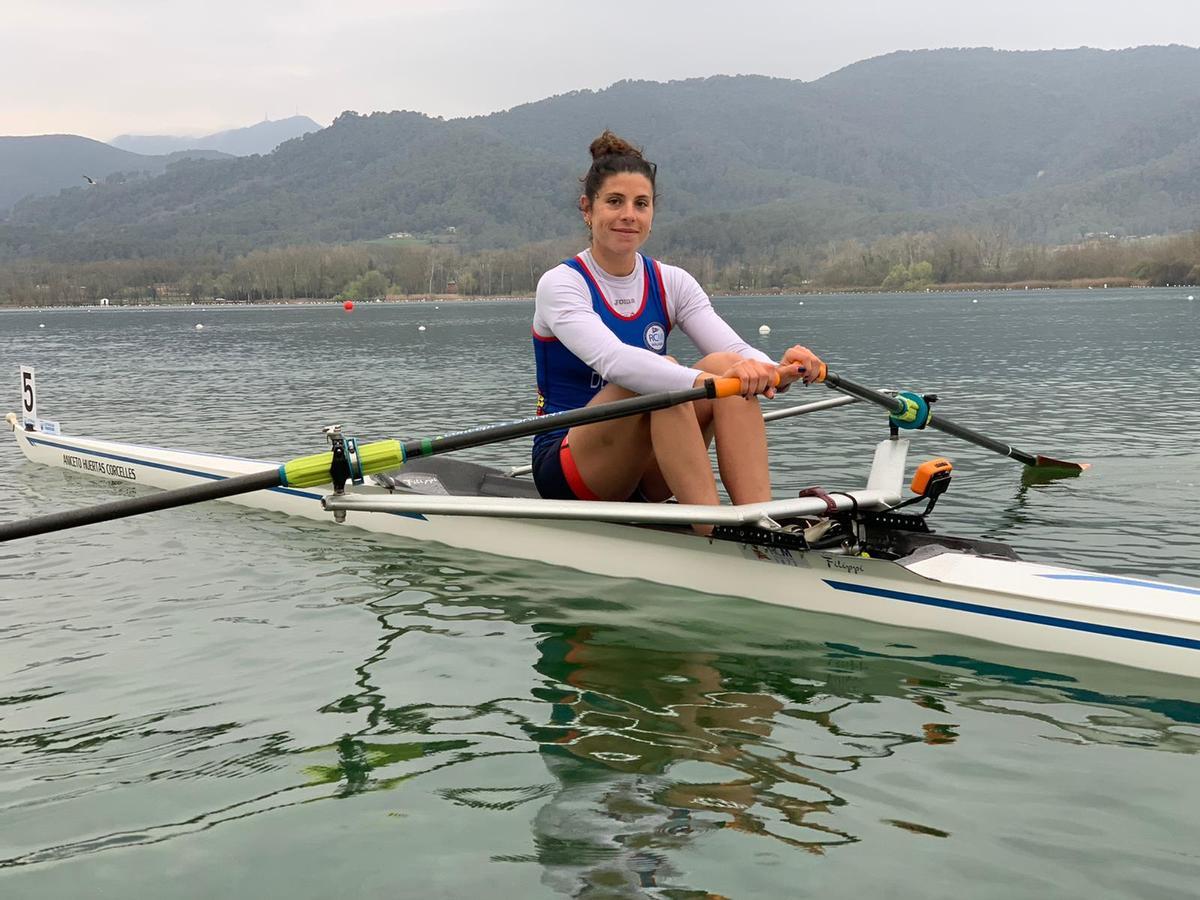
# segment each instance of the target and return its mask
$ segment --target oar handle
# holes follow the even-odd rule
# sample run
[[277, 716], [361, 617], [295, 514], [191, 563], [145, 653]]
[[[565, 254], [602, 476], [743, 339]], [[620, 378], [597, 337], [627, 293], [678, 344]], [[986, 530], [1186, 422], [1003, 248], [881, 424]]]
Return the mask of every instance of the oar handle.
[[[713, 385], [713, 392], [710, 397], [720, 399], [741, 395], [741, 379], [730, 377], [717, 377], [705, 381]], [[773, 388], [779, 385], [780, 377], [778, 372], [773, 372], [769, 387]]]

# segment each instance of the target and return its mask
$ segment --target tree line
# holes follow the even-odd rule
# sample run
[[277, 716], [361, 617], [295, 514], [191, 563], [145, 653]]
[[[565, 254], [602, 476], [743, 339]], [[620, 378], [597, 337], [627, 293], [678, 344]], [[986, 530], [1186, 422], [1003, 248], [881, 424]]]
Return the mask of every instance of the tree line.
[[[23, 261], [0, 267], [0, 305], [94, 305], [104, 297], [115, 303], [247, 302], [428, 297], [451, 294], [473, 297], [532, 296], [541, 273], [581, 249], [583, 238], [532, 243], [516, 249], [470, 251], [453, 244], [382, 245], [368, 244], [295, 246], [251, 251], [226, 264], [217, 257], [197, 259], [132, 259], [77, 263]], [[984, 284], [1063, 284], [1087, 279], [1153, 285], [1200, 284], [1200, 232], [1134, 240], [1097, 237], [1071, 245], [1051, 247], [1016, 243], [1010, 231], [1000, 227], [977, 231], [907, 232], [869, 242], [850, 240], [778, 248], [726, 262], [708, 252], [680, 250], [669, 254], [666, 261], [685, 267], [711, 292], [785, 292], [844, 289], [920, 290]]]

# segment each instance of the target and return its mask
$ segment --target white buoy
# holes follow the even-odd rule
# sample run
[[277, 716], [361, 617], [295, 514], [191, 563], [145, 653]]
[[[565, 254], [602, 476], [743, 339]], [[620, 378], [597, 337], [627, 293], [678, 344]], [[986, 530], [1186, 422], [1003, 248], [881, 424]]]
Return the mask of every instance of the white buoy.
[[973, 304], [978, 303], [978, 299], [972, 299], [972, 301], [971, 301]]
[[422, 332], [426, 330], [426, 326], [422, 325], [417, 330]]
[[799, 305], [801, 306], [804, 305], [804, 301], [799, 301], [798, 304]]
[[201, 330], [204, 328], [203, 324], [197, 323], [195, 326], [195, 330]]
[[1188, 295], [1187, 299], [1190, 301], [1193, 301], [1194, 299], [1194, 295]]
[[42, 324], [39, 324], [39, 328], [44, 328], [46, 327], [44, 323], [40, 323]]
[[771, 331], [770, 327], [764, 324], [759, 327], [758, 331], [760, 335], [769, 335]]

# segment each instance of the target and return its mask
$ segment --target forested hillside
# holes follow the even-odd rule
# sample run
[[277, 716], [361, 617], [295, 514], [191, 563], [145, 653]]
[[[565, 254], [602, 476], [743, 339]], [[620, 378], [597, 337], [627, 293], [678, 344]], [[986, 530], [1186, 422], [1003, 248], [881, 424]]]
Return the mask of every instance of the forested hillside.
[[621, 82], [603, 91], [566, 94], [484, 117], [445, 121], [410, 112], [341, 115], [329, 128], [287, 142], [266, 157], [178, 163], [153, 179], [23, 202], [0, 225], [0, 259], [41, 258], [78, 261], [144, 257], [228, 257], [258, 248], [291, 244], [352, 242], [404, 231], [424, 239], [452, 232], [462, 250], [510, 248], [581, 232], [573, 205], [590, 138], [607, 126], [642, 144], [660, 167], [657, 247], [711, 255], [717, 264], [759, 253], [847, 238], [873, 240], [891, 234], [961, 227], [996, 230], [1008, 241], [1063, 243], [1093, 232], [1135, 235], [1191, 230], [1200, 222], [1200, 50], [1176, 46], [1117, 51], [1000, 52], [984, 49], [901, 52], [855, 64], [811, 83], [753, 76], [717, 77], [668, 83]]
[[167, 166], [184, 158], [220, 159], [224, 154], [214, 150], [195, 150], [148, 156], [116, 148], [102, 142], [74, 135], [42, 135], [23, 137], [0, 137], [0, 214], [24, 197], [57, 193], [65, 188], [87, 186], [85, 175], [98, 182], [110, 179], [125, 181], [161, 174]]

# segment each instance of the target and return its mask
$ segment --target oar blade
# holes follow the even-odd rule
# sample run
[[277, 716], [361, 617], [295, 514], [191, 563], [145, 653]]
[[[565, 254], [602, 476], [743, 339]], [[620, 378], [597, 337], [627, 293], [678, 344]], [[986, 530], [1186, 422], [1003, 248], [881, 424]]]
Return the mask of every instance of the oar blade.
[[1035, 467], [1042, 470], [1047, 470], [1056, 469], [1067, 473], [1078, 474], [1091, 467], [1089, 463], [1078, 463], [1061, 460], [1039, 454], [1036, 457]]
[[1091, 465], [1087, 463], [1077, 463], [1060, 460], [1038, 454], [1035, 458], [1035, 464], [1024, 466], [1022, 470], [1021, 482], [1025, 487], [1049, 484], [1066, 479], [1072, 479], [1076, 478]]

